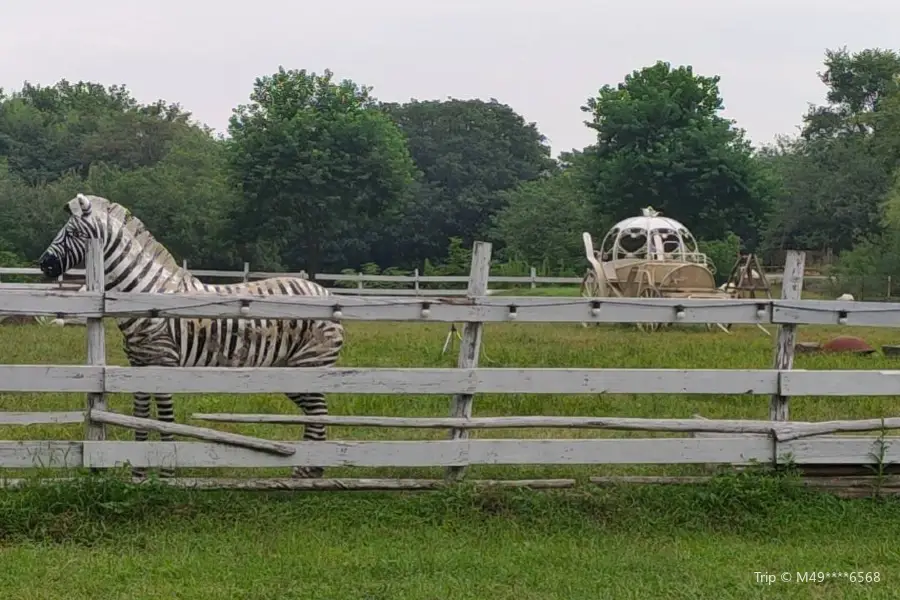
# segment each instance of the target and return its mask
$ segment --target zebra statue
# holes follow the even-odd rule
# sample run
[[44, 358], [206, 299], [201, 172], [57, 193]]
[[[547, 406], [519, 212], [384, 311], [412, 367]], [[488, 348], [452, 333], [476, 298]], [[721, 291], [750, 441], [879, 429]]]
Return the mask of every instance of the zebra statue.
[[[336, 363], [343, 345], [344, 331], [340, 322], [328, 320], [278, 320], [227, 318], [216, 319], [164, 318], [124, 318], [116, 320], [123, 337], [125, 354], [131, 366], [193, 367], [197, 366], [264, 367], [329, 367]], [[121, 205], [98, 196], [79, 194], [64, 205], [69, 219], [39, 259], [40, 270], [48, 277], [56, 278], [86, 259], [88, 239], [99, 238], [103, 249], [105, 289], [109, 291], [156, 293], [205, 293], [298, 296], [329, 296], [328, 289], [306, 279], [283, 277], [225, 285], [204, 284], [179, 264], [167, 249], [155, 239], [142, 222]], [[328, 415], [325, 395], [321, 393], [295, 392], [286, 394], [306, 415]], [[164, 422], [174, 422], [172, 394], [156, 394], [157, 419]], [[135, 417], [150, 418], [150, 393], [134, 393], [133, 412]], [[303, 437], [305, 441], [323, 441], [327, 438], [324, 424], [306, 424]], [[320, 467], [294, 467], [292, 475], [299, 478], [322, 477], [324, 469]], [[148, 431], [135, 431], [135, 441], [147, 441]], [[139, 479], [147, 476], [144, 468], [132, 468], [133, 475]], [[174, 477], [174, 469], [160, 469], [162, 477]], [[172, 434], [159, 434], [162, 441], [173, 441]]]

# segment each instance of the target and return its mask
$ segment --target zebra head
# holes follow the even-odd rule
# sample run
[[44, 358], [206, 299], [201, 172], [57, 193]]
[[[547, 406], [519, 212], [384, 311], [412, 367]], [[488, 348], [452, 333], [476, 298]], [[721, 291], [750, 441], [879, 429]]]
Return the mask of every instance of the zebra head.
[[70, 215], [68, 220], [39, 259], [39, 266], [41, 270], [47, 277], [56, 278], [75, 266], [83, 262], [86, 256], [88, 240], [99, 237], [101, 233], [99, 222], [94, 213], [91, 197], [79, 194], [64, 205], [64, 210]]

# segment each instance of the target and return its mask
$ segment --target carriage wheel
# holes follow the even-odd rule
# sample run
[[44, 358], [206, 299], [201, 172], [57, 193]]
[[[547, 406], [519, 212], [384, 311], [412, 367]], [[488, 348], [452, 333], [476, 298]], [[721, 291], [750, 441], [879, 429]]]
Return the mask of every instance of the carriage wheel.
[[[661, 295], [657, 287], [652, 286], [642, 287], [637, 297], [644, 298], [661, 298]], [[650, 333], [655, 332], [661, 328], [661, 327], [666, 324], [649, 322], [647, 323], [636, 323], [637, 327], [642, 331], [646, 333]]]
[[581, 295], [584, 297], [595, 297], [599, 295], [599, 281], [594, 270], [590, 268], [588, 268], [583, 278], [581, 285]]

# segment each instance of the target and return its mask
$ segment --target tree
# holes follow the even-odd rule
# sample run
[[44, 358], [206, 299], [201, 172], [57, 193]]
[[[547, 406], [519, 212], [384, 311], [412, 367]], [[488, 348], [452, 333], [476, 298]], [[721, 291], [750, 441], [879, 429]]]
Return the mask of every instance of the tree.
[[780, 147], [769, 151], [765, 159], [770, 170], [777, 177], [778, 185], [772, 217], [765, 230], [763, 246], [766, 251], [789, 248], [822, 250], [829, 249], [838, 253], [851, 248], [858, 241], [882, 231], [881, 203], [890, 182], [890, 176], [880, 161], [872, 159], [869, 141], [856, 135], [810, 140], [784, 141]]
[[584, 262], [584, 249], [581, 232], [604, 231], [611, 224], [595, 220], [593, 208], [583, 181], [585, 158], [579, 153], [563, 153], [560, 157], [560, 162], [567, 167], [550, 176], [525, 182], [514, 189], [501, 192], [500, 199], [504, 206], [492, 219], [493, 238], [504, 245], [503, 255], [507, 258], [525, 262], [530, 265], [546, 264], [559, 266], [560, 271], [568, 268], [580, 271]]
[[839, 253], [850, 250], [856, 243], [880, 238], [884, 227], [883, 211], [885, 196], [891, 184], [894, 171], [900, 166], [900, 55], [889, 50], [868, 49], [852, 54], [845, 49], [826, 51], [825, 70], [819, 77], [827, 87], [827, 106], [812, 106], [804, 119], [804, 128], [798, 140], [785, 140], [765, 154], [764, 160], [778, 178], [780, 186], [771, 220], [764, 235], [766, 248], [830, 249]]
[[521, 182], [533, 180], [555, 169], [544, 137], [534, 123], [529, 123], [512, 108], [493, 99], [489, 101], [451, 99], [446, 101], [413, 101], [404, 104], [386, 103], [381, 107], [400, 127], [407, 137], [410, 151], [421, 174], [411, 205], [405, 213], [408, 217], [394, 237], [405, 242], [402, 253], [406, 256], [439, 260], [445, 255], [449, 237], [459, 237], [466, 246], [489, 233], [492, 216], [502, 209], [507, 199], [500, 192], [515, 189]]
[[154, 166], [133, 170], [126, 170], [101, 164], [93, 167], [83, 187], [96, 193], [127, 205], [177, 258], [186, 259], [194, 266], [215, 269], [237, 269], [242, 265], [231, 230], [231, 215], [239, 206], [238, 194], [229, 181], [224, 143], [197, 129], [181, 132], [174, 140], [168, 154]]
[[230, 121], [229, 164], [243, 194], [243, 202], [235, 214], [236, 232], [255, 263], [271, 268], [304, 267], [313, 274], [324, 264], [336, 265], [345, 258], [331, 254], [343, 234], [362, 231], [393, 205], [400, 202], [415, 171], [401, 130], [379, 109], [368, 88], [347, 80], [335, 83], [329, 70], [322, 75], [280, 68], [275, 74], [256, 79], [249, 103], [236, 108]]
[[900, 90], [900, 54], [894, 51], [875, 48], [863, 50], [857, 53], [850, 53], [845, 47], [837, 50], [826, 49], [825, 71], [819, 74], [819, 79], [829, 88], [826, 97], [828, 104], [824, 106], [812, 106], [804, 118], [803, 138], [810, 139], [839, 135], [877, 133], [879, 120], [873, 118], [881, 109], [884, 102]]
[[0, 102], [0, 247], [10, 247], [25, 260], [34, 261], [61, 225], [60, 203], [80, 192], [95, 193], [129, 206], [174, 253], [196, 265], [233, 268], [239, 264], [232, 246], [225, 236], [224, 226], [236, 197], [228, 182], [223, 143], [211, 137], [209, 129], [190, 122], [189, 114], [176, 105], [160, 101], [147, 105], [138, 104], [124, 87], [85, 82], [71, 84], [64, 80], [51, 87], [26, 85]]
[[774, 183], [753, 159], [752, 151], [742, 132], [717, 113], [723, 108], [718, 89], [719, 78], [695, 75], [690, 66], [674, 68], [662, 61], [632, 73], [614, 88], [607, 84], [581, 108], [593, 118], [585, 124], [597, 132], [596, 167], [593, 178], [595, 204], [600, 213], [619, 219], [639, 214], [640, 207], [651, 205], [666, 215], [685, 222], [697, 237], [708, 240], [723, 239], [730, 230], [739, 235], [745, 246], [754, 247], [771, 203]]
[[138, 104], [124, 86], [105, 87], [97, 83], [80, 81], [75, 84], [62, 80], [53, 86], [43, 87], [26, 83], [21, 90], [8, 95], [0, 94], [0, 157], [6, 157], [11, 172], [31, 184], [56, 180], [72, 170], [85, 179], [92, 165], [102, 163], [128, 169], [151, 166], [163, 158], [178, 132], [197, 127], [190, 122], [190, 115], [175, 104], [168, 104], [161, 100], [148, 105]]

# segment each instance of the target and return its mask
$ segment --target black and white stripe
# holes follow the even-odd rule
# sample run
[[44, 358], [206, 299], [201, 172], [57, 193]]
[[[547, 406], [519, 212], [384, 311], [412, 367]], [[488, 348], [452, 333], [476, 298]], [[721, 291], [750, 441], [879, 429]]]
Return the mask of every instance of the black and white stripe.
[[[343, 327], [338, 321], [320, 320], [209, 319], [134, 318], [116, 321], [124, 337], [124, 350], [131, 366], [331, 367], [338, 359], [343, 343]], [[301, 278], [285, 277], [227, 285], [204, 284], [177, 263], [174, 258], [126, 208], [103, 197], [79, 195], [65, 206], [72, 215], [41, 258], [41, 269], [53, 277], [83, 262], [88, 240], [97, 235], [103, 242], [106, 291], [173, 293], [213, 293], [291, 296], [326, 296], [329, 290], [315, 283]], [[327, 415], [327, 406], [324, 394], [298, 392], [286, 394], [306, 415]], [[156, 394], [157, 419], [173, 423], [174, 413], [171, 394]], [[150, 394], [136, 393], [134, 397], [134, 416], [150, 418]], [[326, 440], [324, 425], [306, 425], [304, 440]], [[296, 467], [294, 477], [321, 477], [324, 469]], [[148, 431], [136, 431], [136, 441], [148, 440]], [[171, 435], [159, 434], [164, 441], [173, 439]], [[143, 469], [135, 469], [135, 476], [144, 476]], [[162, 475], [172, 475], [172, 470], [162, 470]]]

